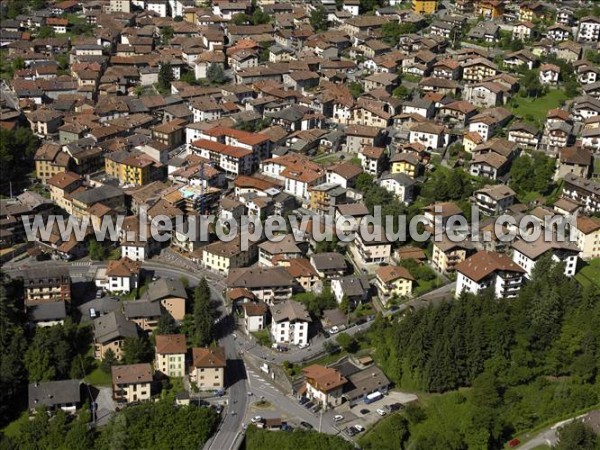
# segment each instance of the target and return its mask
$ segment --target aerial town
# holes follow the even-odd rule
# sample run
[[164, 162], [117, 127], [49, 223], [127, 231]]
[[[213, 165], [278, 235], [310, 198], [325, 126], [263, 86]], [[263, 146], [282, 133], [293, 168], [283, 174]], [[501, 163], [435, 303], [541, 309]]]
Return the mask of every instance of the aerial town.
[[[600, 2], [581, 0], [0, 0], [0, 442], [3, 449], [142, 449], [270, 450], [274, 448], [402, 450], [600, 449]], [[208, 223], [205, 233], [188, 233], [199, 223]]]

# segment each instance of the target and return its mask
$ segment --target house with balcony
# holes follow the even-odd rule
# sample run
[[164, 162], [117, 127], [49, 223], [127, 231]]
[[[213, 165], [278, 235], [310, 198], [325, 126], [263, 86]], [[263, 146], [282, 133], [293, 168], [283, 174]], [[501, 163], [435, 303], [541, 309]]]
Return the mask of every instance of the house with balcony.
[[446, 129], [443, 125], [439, 125], [432, 122], [421, 122], [413, 125], [410, 129], [409, 142], [412, 143], [418, 142], [425, 146], [429, 150], [446, 147], [449, 141], [449, 136]]
[[400, 201], [407, 205], [410, 204], [414, 197], [414, 188], [416, 184], [415, 180], [406, 174], [401, 172], [399, 173], [389, 173], [385, 172], [377, 182], [382, 187], [393, 194]]
[[150, 400], [152, 392], [153, 373], [151, 364], [146, 363], [141, 364], [119, 365], [112, 366], [112, 380], [113, 398], [117, 403], [126, 404]]
[[258, 261], [259, 265], [266, 267], [271, 267], [276, 266], [279, 261], [302, 257], [303, 252], [297, 244], [293, 235], [289, 234], [284, 236], [281, 240], [277, 239], [278, 243], [273, 240], [267, 240], [259, 244], [258, 247], [259, 256]]
[[97, 287], [115, 293], [128, 293], [132, 290], [137, 288], [140, 280], [141, 266], [141, 262], [132, 260], [126, 257], [118, 260], [110, 260], [105, 268], [98, 268], [95, 282]]
[[545, 255], [550, 254], [553, 261], [563, 263], [565, 276], [570, 277], [574, 276], [577, 268], [578, 256], [581, 251], [576, 244], [567, 241], [561, 242], [556, 240], [546, 241], [542, 234], [537, 240], [530, 242], [520, 239], [515, 240], [512, 244], [512, 248], [513, 252], [512, 257], [513, 261], [525, 270], [525, 277], [531, 279], [536, 263]]
[[491, 288], [497, 298], [512, 298], [517, 296], [524, 280], [525, 274], [525, 270], [511, 260], [508, 255], [489, 251], [479, 251], [456, 266], [457, 280], [455, 295], [458, 299], [463, 292], [468, 293], [476, 294], [484, 289]]
[[444, 234], [441, 239], [435, 239], [433, 243], [431, 263], [438, 272], [447, 274], [454, 273], [457, 265], [464, 261], [469, 256], [475, 251], [472, 243], [469, 240], [463, 239], [457, 242], [452, 241]]
[[537, 148], [540, 142], [541, 134], [539, 130], [534, 126], [525, 122], [522, 121], [511, 124], [508, 130], [508, 140], [515, 143], [522, 148]]
[[486, 108], [494, 107], [505, 103], [505, 95], [507, 91], [506, 87], [497, 82], [491, 81], [483, 81], [466, 85], [463, 98], [474, 105], [479, 107]]
[[353, 256], [359, 263], [364, 264], [389, 263], [391, 254], [391, 244], [387, 239], [385, 231], [381, 226], [375, 225], [369, 226], [365, 233], [360, 232], [356, 233], [356, 237], [349, 245], [349, 249]]
[[157, 335], [155, 338], [155, 357], [154, 366], [157, 371], [169, 377], [183, 377], [186, 373], [186, 357], [187, 351], [186, 336], [182, 334], [172, 334], [170, 335]]
[[46, 266], [44, 267], [30, 268], [25, 270], [23, 274], [25, 298], [25, 302], [26, 308], [35, 304], [59, 302], [60, 301], [71, 302], [71, 279], [67, 267], [55, 266]]
[[468, 83], [471, 82], [479, 82], [498, 74], [499, 70], [496, 64], [484, 58], [477, 58], [463, 63], [462, 70], [463, 68], [463, 80]]
[[345, 275], [348, 270], [348, 263], [342, 254], [335, 252], [325, 252], [323, 253], [316, 253], [310, 256], [310, 261], [311, 265], [315, 270], [320, 278], [329, 279], [336, 277], [341, 277]]
[[376, 271], [375, 282], [375, 286], [377, 290], [379, 298], [384, 305], [387, 305], [388, 301], [393, 298], [406, 298], [412, 295], [413, 284], [415, 280], [414, 278], [406, 268], [399, 266], [383, 266]]
[[577, 37], [577, 41], [581, 43], [591, 43], [600, 41], [600, 18], [593, 16], [588, 16], [580, 19], [578, 28]]
[[540, 67], [539, 78], [541, 83], [547, 85], [558, 85], [560, 76], [560, 67], [556, 65], [552, 64], [542, 64]]
[[600, 184], [594, 181], [578, 176], [574, 174], [568, 173], [563, 178], [564, 181], [562, 193], [562, 197], [578, 204], [587, 212], [592, 214], [600, 212]]
[[506, 125], [514, 115], [503, 107], [496, 107], [487, 110], [472, 117], [469, 122], [469, 131], [479, 133], [485, 142], [495, 134], [496, 130]]
[[304, 345], [308, 343], [308, 337], [309, 325], [312, 321], [311, 317], [303, 304], [293, 300], [289, 300], [269, 307], [272, 320], [270, 330], [273, 342], [296, 345]]
[[501, 214], [509, 208], [515, 202], [516, 194], [511, 188], [503, 184], [499, 184], [495, 185], [488, 185], [474, 192], [473, 197], [473, 202], [483, 214], [490, 216], [496, 216]]
[[230, 269], [227, 281], [227, 289], [242, 288], [249, 290], [258, 299], [270, 305], [276, 305], [291, 298], [293, 291], [299, 288], [294, 279], [284, 267], [277, 266], [275, 267], [257, 267]]
[[359, 158], [361, 162], [361, 166], [364, 172], [371, 174], [369, 175], [378, 176], [383, 169], [383, 164], [385, 152], [385, 148], [381, 147], [365, 146], [360, 151], [358, 154], [358, 158]]

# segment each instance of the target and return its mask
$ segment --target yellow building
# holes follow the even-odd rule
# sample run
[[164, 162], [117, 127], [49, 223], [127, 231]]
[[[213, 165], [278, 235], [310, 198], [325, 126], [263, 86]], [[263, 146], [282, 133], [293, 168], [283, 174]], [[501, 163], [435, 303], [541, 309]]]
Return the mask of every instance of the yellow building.
[[412, 0], [412, 8], [415, 13], [418, 13], [428, 15], [435, 13], [437, 9], [438, 0]]
[[477, 9], [478, 14], [486, 18], [496, 19], [501, 17], [504, 13], [504, 5], [502, 0], [483, 0], [479, 2]]
[[201, 261], [203, 266], [207, 269], [224, 275], [228, 274], [230, 269], [244, 267], [256, 258], [257, 254], [257, 246], [250, 244], [248, 250], [242, 252], [241, 248], [240, 239], [235, 239], [229, 242], [221, 241], [217, 241], [202, 248], [201, 251]]
[[416, 178], [419, 174], [420, 164], [417, 154], [410, 152], [412, 153], [397, 153], [390, 159], [391, 165], [391, 170], [392, 174], [400, 173], [404, 173], [412, 178]]
[[383, 266], [378, 269], [376, 273], [375, 284], [378, 290], [379, 296], [382, 302], [385, 303], [392, 297], [408, 297], [412, 294], [413, 277], [406, 268], [397, 266]]
[[62, 148], [59, 144], [47, 143], [39, 147], [35, 154], [34, 158], [35, 164], [36, 176], [44, 185], [51, 178], [58, 173], [64, 173], [73, 165], [70, 155], [67, 153], [62, 151]]
[[118, 151], [107, 154], [105, 158], [105, 170], [108, 175], [117, 179], [123, 185], [129, 185], [140, 186], [148, 184], [154, 181], [161, 181], [164, 177], [164, 167], [158, 162], [144, 153], [138, 152]]
[[431, 260], [433, 265], [439, 272], [446, 273], [454, 272], [457, 265], [465, 260], [470, 253], [474, 250], [471, 244], [466, 242], [453, 242], [444, 236], [444, 238], [440, 241], [435, 241], [433, 244], [432, 258]]

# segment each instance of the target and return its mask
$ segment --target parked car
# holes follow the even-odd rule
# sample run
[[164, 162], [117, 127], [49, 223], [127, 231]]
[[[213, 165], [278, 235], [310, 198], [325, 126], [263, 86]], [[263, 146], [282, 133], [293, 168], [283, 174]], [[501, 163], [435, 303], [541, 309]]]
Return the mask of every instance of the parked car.
[[336, 415], [333, 417], [333, 421], [336, 423], [341, 421], [345, 418], [344, 417], [343, 415]]
[[370, 413], [370, 410], [366, 409], [361, 409], [360, 412], [361, 414], [365, 415]]
[[309, 409], [313, 407], [314, 405], [314, 403], [309, 401], [310, 402], [305, 403], [303, 406], [307, 409]]
[[298, 347], [302, 349], [307, 348], [311, 345], [307, 342], [307, 343], [298, 344], [300, 345]]
[[354, 428], [358, 433], [359, 431], [359, 433], [364, 431], [365, 429], [362, 425], [356, 424], [355, 426], [354, 424]]
[[390, 412], [395, 412], [400, 410], [404, 406], [400, 403], [392, 403], [394, 404], [390, 404], [388, 408], [389, 408]]
[[263, 416], [257, 415], [253, 417], [252, 416], [251, 422], [254, 423], [262, 422], [263, 418], [261, 417]]
[[347, 435], [351, 437], [355, 436], [358, 432], [356, 431], [354, 427], [349, 427], [344, 430]]
[[299, 404], [303, 405], [309, 401], [309, 399], [308, 398], [303, 396], [303, 397], [300, 398], [299, 403]]
[[321, 409], [321, 405], [319, 404], [314, 405], [311, 409], [311, 411], [315, 413], [319, 411]]
[[330, 337], [330, 333], [325, 330], [323, 330], [322, 333], [325, 338], [329, 338]]
[[312, 430], [313, 428], [313, 426], [309, 423], [305, 421], [301, 421], [300, 424], [303, 427], [309, 430]]
[[339, 330], [338, 326], [334, 326], [330, 328], [329, 331], [330, 334], [335, 334], [339, 332]]
[[379, 408], [375, 411], [381, 416], [385, 416], [387, 414], [385, 410], [381, 408]]
[[358, 319], [355, 323], [357, 325], [361, 325], [367, 322], [367, 319], [363, 317], [363, 318]]
[[102, 297], [104, 294], [103, 290], [101, 289], [100, 289], [96, 291], [96, 299], [102, 298]]

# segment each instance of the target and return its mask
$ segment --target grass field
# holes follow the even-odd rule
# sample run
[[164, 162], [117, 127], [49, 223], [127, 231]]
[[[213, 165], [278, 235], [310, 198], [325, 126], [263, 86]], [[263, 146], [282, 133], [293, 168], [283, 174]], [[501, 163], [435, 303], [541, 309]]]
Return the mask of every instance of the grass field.
[[595, 260], [588, 261], [584, 267], [580, 269], [576, 276], [577, 281], [583, 286], [586, 287], [594, 284], [600, 289], [600, 259], [593, 259]]
[[528, 98], [517, 96], [514, 97], [514, 105], [511, 109], [515, 115], [525, 119], [532, 118], [536, 121], [542, 121], [544, 120], [549, 109], [557, 108], [567, 97], [563, 90], [551, 90], [545, 95], [538, 98]]
[[85, 381], [94, 386], [111, 386], [112, 382], [111, 374], [104, 373], [98, 366], [95, 370], [90, 373], [85, 377]]

